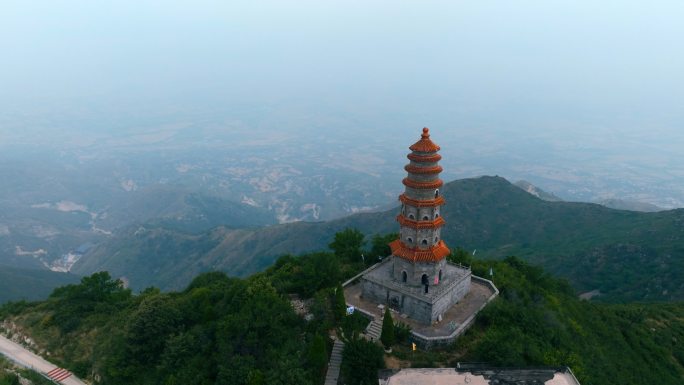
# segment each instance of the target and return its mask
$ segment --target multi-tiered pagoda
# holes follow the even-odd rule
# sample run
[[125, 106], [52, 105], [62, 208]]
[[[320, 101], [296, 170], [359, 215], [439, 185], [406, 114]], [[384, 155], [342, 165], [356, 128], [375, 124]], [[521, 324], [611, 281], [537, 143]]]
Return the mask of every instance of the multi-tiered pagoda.
[[443, 168], [438, 163], [442, 157], [437, 153], [441, 148], [431, 140], [428, 128], [424, 128], [420, 140], [408, 148], [412, 151], [407, 157], [411, 161], [404, 169], [409, 173], [403, 181], [406, 190], [398, 197], [402, 204], [397, 220], [400, 225], [400, 238], [390, 243], [392, 252], [391, 263], [385, 263], [370, 271], [362, 277], [364, 298], [387, 304], [396, 310], [410, 317], [425, 323], [431, 323], [440, 319], [445, 312], [467, 294], [470, 288], [471, 274], [469, 269], [447, 263], [446, 258], [451, 252], [441, 237], [441, 230], [445, 222], [440, 213], [440, 208], [445, 202], [440, 190], [444, 182], [438, 177]]

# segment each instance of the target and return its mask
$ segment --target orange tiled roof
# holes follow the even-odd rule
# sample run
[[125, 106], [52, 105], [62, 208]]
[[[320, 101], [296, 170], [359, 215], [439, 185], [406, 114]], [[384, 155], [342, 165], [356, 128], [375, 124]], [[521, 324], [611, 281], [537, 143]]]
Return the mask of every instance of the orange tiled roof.
[[418, 155], [413, 153], [409, 153], [407, 156], [408, 159], [415, 162], [422, 163], [431, 163], [439, 161], [442, 157], [438, 154], [424, 155]]
[[441, 196], [435, 199], [427, 200], [417, 200], [409, 198], [404, 194], [399, 195], [399, 200], [403, 203], [408, 204], [415, 207], [433, 207], [445, 204], [445, 199]]
[[405, 166], [405, 170], [408, 172], [416, 174], [437, 174], [441, 172], [443, 170], [441, 166], [437, 165], [438, 166], [426, 167], [420, 167], [409, 164]]
[[408, 178], [403, 178], [402, 182], [405, 186], [417, 189], [433, 189], [441, 187], [443, 185], [443, 181], [440, 179], [428, 182], [419, 182], [412, 180]]
[[410, 150], [418, 152], [436, 152], [440, 150], [440, 147], [429, 139], [430, 135], [429, 134], [429, 128], [425, 127], [421, 136], [420, 140], [409, 147]]
[[402, 226], [410, 227], [416, 229], [433, 229], [442, 226], [446, 223], [445, 220], [441, 216], [433, 220], [426, 220], [428, 221], [420, 220], [421, 221], [409, 219], [400, 214], [396, 218], [397, 222]]
[[440, 241], [435, 245], [427, 249], [411, 248], [406, 245], [398, 239], [389, 244], [392, 251], [392, 255], [414, 262], [437, 262], [443, 259], [450, 254], [450, 251], [444, 242]]

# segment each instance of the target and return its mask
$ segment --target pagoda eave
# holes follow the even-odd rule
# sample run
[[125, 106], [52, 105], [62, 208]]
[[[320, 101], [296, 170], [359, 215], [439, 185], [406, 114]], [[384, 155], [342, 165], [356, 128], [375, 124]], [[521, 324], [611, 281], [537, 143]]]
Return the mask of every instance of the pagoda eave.
[[410, 205], [416, 207], [436, 207], [445, 204], [445, 199], [441, 196], [435, 199], [427, 200], [416, 200], [408, 197], [404, 194], [399, 195], [399, 199], [402, 203]]
[[443, 185], [443, 181], [440, 179], [428, 182], [420, 182], [412, 180], [408, 178], [403, 178], [402, 182], [405, 186], [416, 189], [433, 189], [441, 187]]
[[409, 164], [405, 166], [405, 170], [410, 173], [417, 174], [437, 174], [443, 171], [442, 167], [438, 165], [437, 166], [427, 167], [420, 167]]
[[423, 155], [419, 155], [412, 153], [411, 153], [407, 155], [407, 158], [412, 161], [419, 163], [432, 163], [437, 162], [442, 159], [441, 155], [437, 154]]
[[445, 221], [441, 216], [433, 220], [422, 221], [412, 220], [407, 218], [400, 214], [396, 218], [397, 222], [399, 222], [401, 226], [409, 227], [415, 229], [435, 229], [445, 225]]
[[438, 262], [440, 261], [450, 254], [450, 251], [443, 241], [439, 241], [439, 243], [427, 249], [412, 248], [408, 247], [400, 240], [395, 240], [389, 244], [390, 247], [394, 256], [414, 262]]

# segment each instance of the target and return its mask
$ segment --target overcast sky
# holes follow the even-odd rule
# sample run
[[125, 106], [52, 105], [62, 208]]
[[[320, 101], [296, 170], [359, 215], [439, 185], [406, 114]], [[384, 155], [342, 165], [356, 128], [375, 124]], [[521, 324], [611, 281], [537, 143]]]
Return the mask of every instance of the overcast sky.
[[379, 127], [384, 118], [395, 126], [400, 118], [412, 129], [424, 125], [452, 125], [460, 121], [518, 130], [544, 130], [555, 121], [561, 126], [590, 127], [607, 124], [614, 130], [657, 130], [674, 133], [682, 130], [684, 90], [684, 1], [557, 1], [549, 0], [527, 1], [396, 1], [255, 1], [173, 1], [110, 1], [4, 0], [0, 16], [0, 115], [23, 116], [75, 109], [82, 113], [105, 114], [112, 105], [120, 116], [143, 107], [163, 111], [243, 104], [264, 105], [295, 102], [312, 109], [375, 111], [366, 115], [369, 125]]

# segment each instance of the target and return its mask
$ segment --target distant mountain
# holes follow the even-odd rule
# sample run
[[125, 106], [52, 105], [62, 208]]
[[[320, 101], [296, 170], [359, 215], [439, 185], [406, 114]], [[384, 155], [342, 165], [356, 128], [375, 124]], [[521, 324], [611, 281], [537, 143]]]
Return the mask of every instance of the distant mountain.
[[96, 210], [85, 203], [67, 201], [43, 202], [29, 206], [17, 204], [9, 205], [6, 201], [0, 203], [0, 263], [17, 267], [67, 271], [89, 246], [103, 242], [120, 229], [135, 223], [148, 222], [189, 233], [201, 233], [220, 225], [230, 228], [252, 228], [277, 223], [275, 214], [263, 208], [195, 192], [179, 186], [165, 186], [157, 185], [130, 192], [126, 198], [120, 196], [114, 197], [107, 208]]
[[596, 202], [599, 204], [606, 207], [621, 210], [625, 210], [645, 212], [656, 212], [666, 210], [658, 206], [648, 203], [630, 200], [626, 200], [618, 199], [612, 198], [614, 199], [605, 199]]
[[59, 273], [45, 270], [27, 269], [17, 268], [8, 266], [0, 265], [0, 304], [10, 301], [25, 300], [41, 300], [47, 298], [54, 288], [69, 284], [78, 282], [80, 277], [76, 275], [67, 273]]
[[524, 180], [521, 180], [514, 183], [514, 185], [535, 196], [543, 200], [552, 202], [556, 202], [563, 201], [563, 199], [559, 197], [552, 193], [547, 192], [534, 185], [529, 182]]
[[[467, 250], [477, 250], [477, 257], [500, 257], [516, 255], [543, 266], [555, 274], [568, 278], [578, 291], [600, 290], [602, 294], [598, 299], [664, 301], [684, 298], [684, 210], [644, 213], [610, 209], [597, 204], [569, 202], [548, 202], [529, 194], [500, 177], [483, 177], [455, 181], [445, 185], [443, 191], [447, 202], [443, 209], [443, 215], [447, 222], [441, 235], [452, 248], [461, 247]], [[354, 227], [369, 235], [396, 232], [398, 227], [395, 221], [397, 209], [382, 212], [358, 214], [332, 221], [319, 223], [301, 222], [244, 230], [218, 228], [204, 234], [192, 235], [158, 226], [130, 228], [90, 251], [75, 265], [73, 271], [80, 275], [106, 269], [114, 275], [127, 277], [132, 287], [138, 289], [153, 285], [166, 289], [181, 289], [199, 272], [219, 269], [234, 275], [244, 276], [267, 267], [280, 255], [288, 253], [294, 254], [325, 249], [336, 232], [348, 227]]]

